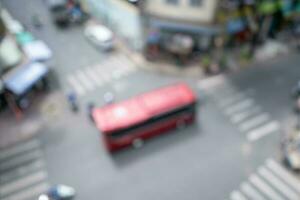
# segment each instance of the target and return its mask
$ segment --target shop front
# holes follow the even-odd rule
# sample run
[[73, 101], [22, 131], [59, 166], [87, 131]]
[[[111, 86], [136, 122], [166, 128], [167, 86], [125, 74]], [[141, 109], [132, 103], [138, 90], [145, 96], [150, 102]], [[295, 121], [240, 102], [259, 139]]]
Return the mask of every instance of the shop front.
[[221, 32], [220, 28], [215, 26], [195, 25], [176, 22], [172, 22], [164, 20], [152, 19], [148, 23], [148, 28], [146, 50], [153, 49], [153, 46], [157, 46], [158, 51], [167, 52], [178, 57], [181, 55], [185, 57], [198, 52], [205, 52], [209, 50], [213, 41], [213, 38]]

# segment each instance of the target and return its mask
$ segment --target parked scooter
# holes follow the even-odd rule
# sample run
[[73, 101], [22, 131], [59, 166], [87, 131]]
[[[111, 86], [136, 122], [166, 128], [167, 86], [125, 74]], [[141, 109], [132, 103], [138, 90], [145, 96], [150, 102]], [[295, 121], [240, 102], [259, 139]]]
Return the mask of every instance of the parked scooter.
[[39, 196], [38, 200], [72, 200], [75, 196], [75, 189], [69, 186], [60, 184], [61, 185], [56, 185], [50, 188], [47, 192], [48, 193], [43, 194]]
[[42, 28], [43, 24], [41, 20], [39, 15], [38, 14], [34, 14], [31, 18], [32, 23], [34, 27], [38, 29]]

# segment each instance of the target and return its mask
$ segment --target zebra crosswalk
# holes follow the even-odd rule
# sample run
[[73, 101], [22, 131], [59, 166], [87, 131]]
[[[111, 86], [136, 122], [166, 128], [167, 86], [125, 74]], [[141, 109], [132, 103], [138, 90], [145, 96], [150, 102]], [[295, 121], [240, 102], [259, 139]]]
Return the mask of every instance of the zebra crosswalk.
[[48, 190], [49, 186], [48, 179], [48, 175], [40, 141], [35, 138], [24, 142], [11, 147], [5, 149], [1, 149], [0, 154], [0, 200], [22, 200], [37, 199], [38, 196]]
[[82, 96], [89, 92], [93, 91], [98, 87], [100, 87], [111, 81], [116, 80], [122, 77], [125, 77], [136, 70], [135, 66], [125, 55], [119, 54], [113, 56], [109, 57], [104, 61], [98, 64], [93, 65], [81, 68], [71, 73], [66, 77], [67, 87], [78, 94], [76, 95]]
[[247, 141], [253, 142], [270, 134], [280, 132], [280, 126], [278, 122], [271, 117], [269, 113], [263, 111], [263, 109], [257, 104], [253, 98], [254, 90], [250, 89], [245, 91], [241, 91], [233, 85], [223, 76], [217, 76], [211, 80], [200, 85], [201, 89], [206, 89], [210, 94], [210, 96], [214, 99], [218, 106], [222, 111], [237, 128], [241, 133], [245, 134]]
[[230, 193], [229, 198], [231, 200], [300, 200], [300, 182], [297, 178], [278, 162], [271, 158], [268, 158], [262, 166], [258, 167], [255, 173], [251, 174], [246, 181], [241, 183], [238, 189], [236, 189]]

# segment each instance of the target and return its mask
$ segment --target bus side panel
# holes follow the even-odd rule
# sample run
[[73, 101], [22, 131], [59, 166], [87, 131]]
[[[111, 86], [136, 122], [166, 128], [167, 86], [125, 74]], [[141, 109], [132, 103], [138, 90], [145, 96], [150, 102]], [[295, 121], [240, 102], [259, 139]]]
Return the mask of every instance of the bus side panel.
[[180, 116], [176, 117], [166, 120], [157, 123], [149, 128], [145, 128], [143, 131], [130, 135], [128, 135], [116, 140], [110, 140], [107, 135], [106, 137], [105, 135], [105, 140], [106, 146], [108, 151], [113, 152], [131, 145], [135, 139], [140, 139], [145, 140], [156, 136], [167, 132], [170, 130], [177, 128], [178, 122], [183, 122], [187, 125], [193, 123], [195, 120], [195, 112], [191, 112], [191, 113], [179, 115]]

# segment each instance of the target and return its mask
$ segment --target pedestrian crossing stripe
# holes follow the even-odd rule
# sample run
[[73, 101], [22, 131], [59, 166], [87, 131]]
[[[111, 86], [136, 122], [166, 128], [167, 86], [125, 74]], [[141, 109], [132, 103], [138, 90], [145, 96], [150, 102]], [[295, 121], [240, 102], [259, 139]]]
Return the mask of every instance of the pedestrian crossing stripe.
[[49, 189], [48, 178], [48, 174], [45, 168], [46, 167], [45, 162], [43, 158], [43, 153], [41, 149], [41, 144], [38, 139], [33, 139], [28, 141], [23, 142], [11, 147], [1, 150], [0, 155], [0, 200], [20, 200], [37, 199], [39, 195], [45, 192]]
[[80, 96], [85, 94], [85, 90], [82, 86], [77, 80], [74, 76], [70, 75], [68, 75], [67, 80], [68, 82], [78, 95], [80, 95]]
[[275, 161], [271, 159], [268, 159], [266, 163], [267, 168], [268, 168], [275, 174], [279, 177], [285, 182], [291, 186], [295, 190], [299, 193], [300, 193], [300, 183], [298, 179], [296, 178], [283, 167], [280, 165]]
[[261, 113], [263, 114], [260, 114], [251, 118], [248, 120], [244, 122], [239, 125], [239, 130], [243, 132], [248, 131], [270, 120], [270, 118], [269, 114], [265, 113]]
[[94, 86], [95, 85], [91, 83], [89, 79], [85, 74], [83, 70], [79, 70], [75, 73], [75, 77], [80, 81], [78, 82], [81, 82], [83, 86], [86, 90], [92, 90]]
[[11, 181], [27, 175], [34, 172], [42, 169], [45, 168], [46, 165], [44, 160], [42, 159], [38, 159], [32, 162], [28, 163], [27, 163], [21, 166], [11, 170], [3, 174], [1, 174], [0, 179], [0, 184], [2, 184], [7, 183]]
[[254, 174], [252, 175], [251, 175], [249, 179], [252, 184], [259, 190], [264, 194], [270, 199], [275, 200], [284, 200], [282, 196], [279, 194], [268, 184], [261, 178], [258, 175]]
[[100, 87], [107, 82], [121, 78], [128, 75], [136, 70], [136, 66], [132, 63], [124, 56], [120, 54], [115, 57], [111, 57], [99, 64], [89, 66], [82, 69], [79, 69], [73, 73], [67, 76], [67, 83], [70, 88], [69, 89], [73, 90], [77, 95], [82, 96], [88, 92], [93, 91], [96, 87]]
[[4, 197], [14, 193], [16, 191], [20, 191], [23, 189], [27, 188], [27, 187], [35, 184], [46, 180], [48, 176], [47, 175], [46, 171], [42, 170], [40, 171], [39, 171], [21, 178], [17, 180], [10, 182], [6, 184], [2, 184], [0, 188], [0, 197]]
[[243, 193], [247, 196], [251, 198], [249, 199], [262, 200], [266, 200], [255, 188], [248, 183], [244, 182], [245, 183], [242, 183], [240, 188]]
[[16, 146], [10, 147], [3, 150], [1, 150], [0, 155], [0, 163], [7, 159], [23, 153], [30, 151], [34, 149], [40, 148], [41, 144], [38, 139], [34, 139], [27, 141], [20, 144]]
[[39, 149], [35, 149], [35, 150], [21, 154], [6, 161], [2, 163], [1, 162], [0, 169], [0, 174], [20, 166], [24, 164], [24, 163], [28, 163], [39, 158], [43, 156], [43, 154], [41, 150]]
[[[237, 91], [235, 87], [229, 83], [225, 82], [221, 85], [217, 85], [211, 94], [220, 108], [222, 109], [225, 115], [229, 117], [232, 124], [237, 125], [238, 130], [245, 135], [248, 141], [253, 142], [258, 140], [272, 133], [277, 133], [281, 130], [278, 122], [272, 120], [268, 113], [262, 111], [261, 107], [256, 105], [254, 99], [250, 97], [254, 94], [254, 90], [250, 88], [242, 92]], [[231, 91], [229, 97], [224, 96], [224, 91]], [[213, 85], [215, 84], [213, 81]]]
[[246, 99], [242, 101], [237, 103], [234, 105], [225, 109], [225, 113], [228, 115], [231, 115], [240, 111], [243, 110], [247, 109], [254, 105], [254, 100], [252, 99]]
[[233, 191], [230, 196], [232, 197], [229, 197], [233, 200], [247, 200], [247, 199], [243, 194], [238, 191]]
[[249, 118], [254, 116], [255, 115], [260, 113], [261, 112], [261, 108], [258, 106], [254, 106], [253, 108], [245, 110], [246, 111], [242, 111], [238, 113], [234, 114], [230, 117], [230, 121], [234, 124], [238, 124], [241, 123]]
[[94, 84], [95, 82], [97, 86], [101, 86], [102, 84], [102, 82], [99, 78], [96, 73], [94, 73], [93, 69], [91, 67], [87, 67], [86, 69], [86, 73], [90, 80], [94, 82]]
[[264, 167], [260, 167], [258, 172], [259, 172], [260, 175], [267, 180], [279, 191], [286, 197], [289, 199], [294, 200], [300, 199], [299, 198], [299, 196], [284, 183], [274, 175], [268, 170]]
[[41, 194], [45, 193], [50, 187], [48, 183], [42, 183], [37, 185], [36, 185], [32, 187], [28, 188], [18, 192], [6, 197], [1, 199], [2, 200], [22, 200], [37, 199], [37, 197]]
[[294, 200], [300, 200], [300, 181], [291, 173], [280, 164], [272, 159], [267, 159], [263, 166], [258, 167], [257, 171], [249, 176], [248, 181], [242, 182], [238, 190], [234, 190], [234, 191], [230, 193], [230, 200], [248, 199], [261, 200], [287, 200], [285, 199]]
[[257, 140], [262, 137], [275, 132], [278, 132], [280, 127], [278, 122], [274, 121], [272, 121], [259, 127], [251, 131], [247, 134], [247, 138], [249, 141], [253, 141]]

